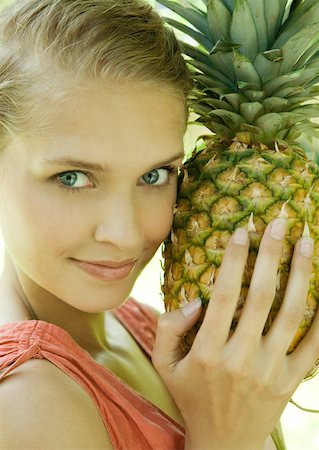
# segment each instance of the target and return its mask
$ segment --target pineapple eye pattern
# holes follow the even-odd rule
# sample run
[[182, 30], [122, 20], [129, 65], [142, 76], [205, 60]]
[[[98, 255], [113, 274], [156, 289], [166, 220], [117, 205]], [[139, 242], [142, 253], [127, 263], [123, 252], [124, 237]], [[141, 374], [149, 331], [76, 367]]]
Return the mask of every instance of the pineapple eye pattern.
[[[315, 255], [304, 317], [286, 353], [291, 353], [307, 333], [319, 306], [319, 235], [318, 231], [319, 209], [319, 157], [315, 148], [304, 141], [295, 145], [299, 136], [307, 137], [318, 136], [319, 126], [313, 123], [312, 118], [318, 115], [317, 83], [319, 58], [318, 45], [319, 2], [315, 0], [249, 1], [218, 0], [184, 1], [158, 0], [164, 7], [161, 13], [166, 21], [177, 33], [187, 64], [191, 68], [195, 84], [190, 100], [190, 110], [197, 115], [196, 122], [204, 125], [213, 135], [203, 135], [196, 143], [196, 148], [184, 163], [184, 176], [178, 188], [171, 234], [164, 243], [163, 257], [164, 278], [161, 285], [165, 307], [168, 311], [182, 307], [188, 301], [201, 297], [204, 308], [210, 300], [212, 289], [229, 235], [239, 226], [248, 226], [252, 228], [249, 254], [237, 307], [231, 327], [231, 334], [235, 330], [246, 298], [261, 238], [267, 224], [279, 215], [285, 206], [289, 224], [283, 254], [279, 266], [275, 298], [264, 329], [265, 335], [274, 320], [283, 300], [295, 243], [307, 228], [315, 241]], [[183, 339], [182, 349], [186, 354], [190, 349], [203, 319], [203, 314]], [[285, 448], [279, 427], [272, 434], [276, 448]], [[192, 256], [200, 249], [206, 251], [207, 267]], [[310, 380], [319, 370], [319, 358], [304, 378]], [[208, 214], [207, 226], [200, 230], [198, 216]], [[180, 17], [173, 20], [167, 9]], [[223, 245], [215, 245], [223, 236]]]
[[[196, 122], [204, 125], [214, 134], [201, 136], [193, 152], [184, 163], [184, 176], [178, 188], [171, 235], [164, 243], [164, 279], [162, 286], [166, 310], [177, 309], [196, 297], [201, 297], [204, 307], [211, 298], [210, 286], [204, 283], [215, 281], [206, 271], [220, 266], [224, 248], [216, 249], [212, 243], [218, 240], [222, 232], [231, 234], [238, 226], [253, 226], [249, 256], [249, 262], [255, 261], [260, 241], [267, 224], [279, 215], [283, 207], [288, 216], [289, 228], [284, 244], [285, 252], [280, 264], [278, 283], [274, 301], [264, 330], [266, 334], [282, 303], [295, 243], [307, 228], [317, 244], [304, 317], [287, 351], [291, 353], [307, 333], [319, 306], [318, 220], [319, 216], [319, 155], [304, 141], [296, 144], [297, 137], [318, 137], [319, 126], [311, 121], [317, 116], [319, 107], [316, 88], [318, 82], [319, 44], [318, 24], [319, 18], [319, 2], [315, 0], [249, 1], [217, 0], [183, 1], [159, 0], [160, 4], [183, 20], [173, 20], [163, 9], [163, 16], [169, 26], [182, 33], [179, 38], [181, 47], [194, 76], [195, 86], [190, 99], [190, 110], [197, 115]], [[231, 328], [235, 329], [253, 272], [253, 264], [248, 263], [237, 309]], [[191, 259], [192, 271], [189, 266], [193, 248], [204, 248], [207, 255], [207, 268]], [[204, 316], [184, 337], [183, 350], [188, 353]], [[319, 369], [319, 359], [304, 378], [311, 378]], [[209, 218], [201, 229], [199, 219], [204, 213]], [[273, 9], [277, 3], [282, 6]], [[231, 37], [229, 42], [224, 36]]]

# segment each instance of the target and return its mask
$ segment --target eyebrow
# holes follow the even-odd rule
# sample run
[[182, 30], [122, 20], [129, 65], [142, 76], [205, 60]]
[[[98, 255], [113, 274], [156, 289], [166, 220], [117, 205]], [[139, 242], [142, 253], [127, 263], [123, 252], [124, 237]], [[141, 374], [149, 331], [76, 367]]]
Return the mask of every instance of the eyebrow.
[[[52, 166], [71, 166], [75, 168], [84, 169], [89, 169], [93, 171], [100, 172], [110, 172], [110, 167], [106, 164], [100, 164], [68, 157], [62, 157], [64, 158], [46, 159], [42, 159], [40, 163], [46, 164]], [[155, 164], [150, 167], [149, 171], [159, 167], [164, 166], [172, 162], [184, 157], [184, 152], [180, 152], [180, 153], [167, 160], [159, 162]]]

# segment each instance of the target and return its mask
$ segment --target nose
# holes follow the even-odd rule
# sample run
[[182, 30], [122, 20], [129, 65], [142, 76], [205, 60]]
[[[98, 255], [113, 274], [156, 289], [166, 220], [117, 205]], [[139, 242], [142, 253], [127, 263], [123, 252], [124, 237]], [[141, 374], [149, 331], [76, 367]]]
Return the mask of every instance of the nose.
[[141, 209], [133, 198], [129, 195], [121, 193], [106, 200], [103, 204], [103, 213], [100, 218], [95, 229], [95, 239], [97, 242], [104, 243], [117, 248], [119, 256], [124, 259], [137, 257], [140, 253], [143, 247], [144, 236], [142, 224]]

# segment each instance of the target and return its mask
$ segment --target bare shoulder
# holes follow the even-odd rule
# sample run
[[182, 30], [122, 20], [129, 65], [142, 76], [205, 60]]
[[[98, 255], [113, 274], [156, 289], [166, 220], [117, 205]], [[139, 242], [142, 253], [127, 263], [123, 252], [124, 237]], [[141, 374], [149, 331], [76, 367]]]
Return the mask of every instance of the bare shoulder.
[[9, 450], [28, 448], [35, 450], [45, 449], [52, 450], [59, 450], [63, 448], [90, 449], [103, 449], [109, 450], [113, 448], [99, 412], [89, 394], [84, 391], [82, 387], [52, 363], [43, 359], [31, 359], [12, 371], [0, 384], [0, 427], [1, 431], [0, 440], [0, 447]]

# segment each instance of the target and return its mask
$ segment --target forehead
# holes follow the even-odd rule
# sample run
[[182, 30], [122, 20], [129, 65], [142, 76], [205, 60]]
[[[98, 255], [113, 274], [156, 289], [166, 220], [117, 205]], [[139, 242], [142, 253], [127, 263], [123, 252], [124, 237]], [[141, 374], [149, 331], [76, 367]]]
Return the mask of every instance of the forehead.
[[110, 121], [117, 120], [123, 124], [131, 123], [136, 126], [139, 118], [150, 125], [163, 124], [169, 129], [180, 128], [185, 132], [187, 119], [186, 115], [186, 100], [170, 86], [160, 85], [153, 85], [128, 81], [125, 82], [87, 80], [85, 82], [73, 83], [68, 79], [59, 79], [56, 85], [44, 83], [39, 83], [32, 94], [31, 106], [33, 106], [32, 111], [29, 115], [31, 120], [30, 127], [31, 132], [36, 129], [40, 132], [47, 132], [54, 131], [56, 127], [62, 128], [64, 123], [67, 128], [81, 120], [94, 123], [98, 126], [102, 120], [104, 124]]
[[126, 157], [130, 154], [149, 159], [153, 156], [168, 158], [182, 150], [182, 141], [185, 130], [185, 106], [182, 100], [168, 91], [154, 87], [148, 87], [130, 83], [124, 84], [109, 83], [107, 86], [95, 83], [89, 83], [58, 91], [53, 95], [46, 95], [38, 107], [39, 113], [29, 127], [29, 132], [23, 141], [28, 144], [28, 150], [34, 157], [53, 152], [55, 157], [86, 152], [88, 156], [96, 159], [101, 156], [101, 151], [115, 158]]

